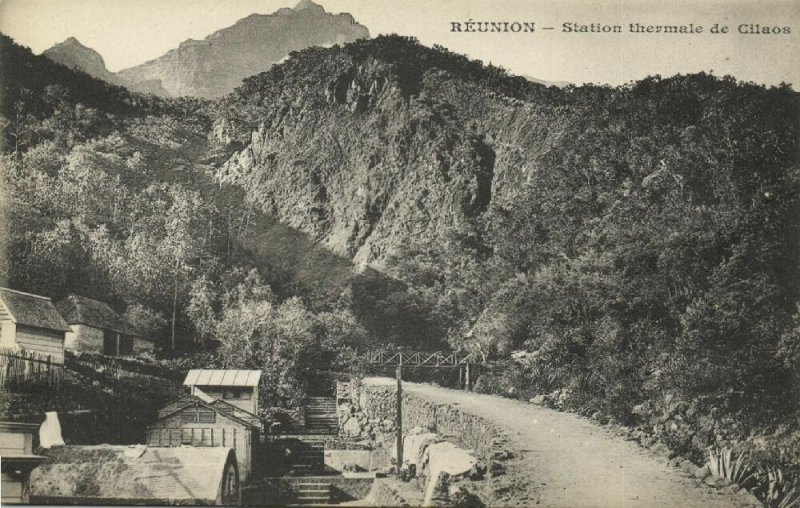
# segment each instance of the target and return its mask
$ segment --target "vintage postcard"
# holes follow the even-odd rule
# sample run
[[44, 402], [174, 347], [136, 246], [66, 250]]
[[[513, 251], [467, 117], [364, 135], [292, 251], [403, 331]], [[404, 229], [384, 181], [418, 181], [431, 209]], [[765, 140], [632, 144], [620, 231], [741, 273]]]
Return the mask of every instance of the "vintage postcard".
[[0, 1], [0, 495], [3, 505], [111, 505], [577, 507], [800, 506], [800, 1], [790, 0], [4, 0]]

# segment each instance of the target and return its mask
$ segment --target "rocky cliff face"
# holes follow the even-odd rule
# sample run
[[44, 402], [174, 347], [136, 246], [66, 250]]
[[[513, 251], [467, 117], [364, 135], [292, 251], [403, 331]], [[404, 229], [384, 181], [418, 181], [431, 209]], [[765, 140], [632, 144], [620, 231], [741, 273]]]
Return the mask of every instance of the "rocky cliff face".
[[291, 53], [312, 46], [328, 46], [350, 42], [370, 36], [367, 28], [359, 24], [348, 14], [332, 14], [325, 12], [324, 8], [308, 0], [304, 0], [293, 9], [283, 8], [270, 15], [255, 14], [241, 20], [232, 26], [218, 31], [201, 41], [187, 40], [177, 48], [156, 59], [137, 66], [120, 71], [116, 77], [130, 86], [159, 80], [165, 92], [172, 96], [194, 96], [208, 98], [219, 97], [230, 92], [241, 83], [242, 79], [265, 71]]
[[[242, 93], [261, 86], [265, 107], [249, 109], [255, 129], [249, 132], [232, 127], [241, 116], [232, 111], [218, 119], [215, 134], [222, 144], [238, 139], [243, 145], [220, 170], [219, 179], [244, 186], [253, 200], [286, 223], [305, 232], [334, 251], [360, 264], [380, 268], [407, 243], [443, 242], [449, 233], [467, 229], [494, 207], [510, 203], [528, 171], [535, 171], [537, 155], [544, 152], [557, 130], [532, 103], [501, 96], [475, 82], [468, 72], [458, 75], [435, 66], [417, 71], [399, 67], [395, 57], [372, 56], [377, 41], [371, 51], [322, 49], [299, 60], [314, 67], [300, 71], [300, 61], [291, 61], [259, 82], [251, 81]], [[535, 91], [557, 94], [527, 82], [523, 84]], [[304, 84], [298, 84], [292, 76], [302, 77]]]
[[71, 37], [66, 40], [44, 51], [43, 55], [56, 62], [71, 68], [76, 68], [88, 74], [93, 77], [100, 79], [112, 84], [121, 84], [117, 77], [106, 68], [104, 60], [98, 52], [81, 44], [75, 37]]

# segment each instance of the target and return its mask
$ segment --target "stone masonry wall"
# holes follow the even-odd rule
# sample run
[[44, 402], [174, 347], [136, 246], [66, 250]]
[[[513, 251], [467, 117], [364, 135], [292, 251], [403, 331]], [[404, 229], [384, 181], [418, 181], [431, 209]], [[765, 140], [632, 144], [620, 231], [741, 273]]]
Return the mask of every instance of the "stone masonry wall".
[[[481, 418], [463, 412], [453, 405], [432, 402], [412, 393], [403, 392], [403, 425], [404, 433], [416, 427], [425, 428], [454, 443], [473, 451], [478, 462], [471, 477], [473, 481], [463, 487], [478, 495], [485, 504], [519, 504], [513, 481], [505, 476], [515, 466], [510, 442], [504, 431]], [[396, 394], [394, 386], [362, 384], [352, 383], [350, 401], [340, 406], [340, 428], [352, 437], [383, 444], [389, 451], [393, 451], [396, 414]]]

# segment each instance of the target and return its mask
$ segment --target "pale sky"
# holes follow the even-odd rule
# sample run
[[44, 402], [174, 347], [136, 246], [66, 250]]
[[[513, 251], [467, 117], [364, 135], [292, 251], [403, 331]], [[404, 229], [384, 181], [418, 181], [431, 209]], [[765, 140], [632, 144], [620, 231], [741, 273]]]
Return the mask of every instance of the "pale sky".
[[[415, 36], [426, 45], [438, 43], [454, 51], [509, 69], [512, 73], [532, 76], [543, 80], [619, 84], [654, 74], [668, 75], [704, 71], [769, 85], [789, 82], [797, 89], [800, 79], [800, 0], [366, 0], [314, 0], [331, 13], [349, 12], [374, 35], [389, 33]], [[282, 7], [293, 7], [295, 0], [0, 0], [0, 30], [37, 53], [72, 36], [101, 54], [112, 72], [158, 57], [188, 38], [200, 39], [252, 13], [269, 14]], [[535, 22], [535, 33], [451, 33], [451, 22], [484, 21]], [[654, 25], [702, 24], [705, 33], [693, 35], [628, 33], [629, 22]], [[624, 34], [562, 33], [562, 23], [623, 25]], [[786, 28], [792, 33], [740, 35], [737, 28], [741, 23]], [[730, 33], [713, 35], [708, 31], [715, 22], [729, 27]]]

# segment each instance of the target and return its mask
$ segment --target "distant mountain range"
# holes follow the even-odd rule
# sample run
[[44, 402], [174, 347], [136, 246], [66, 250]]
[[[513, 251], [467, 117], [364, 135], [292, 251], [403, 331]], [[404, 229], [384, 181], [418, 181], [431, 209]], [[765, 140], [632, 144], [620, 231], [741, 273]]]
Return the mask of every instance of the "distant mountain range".
[[561, 88], [565, 87], [569, 85], [574, 84], [567, 81], [551, 81], [543, 80], [527, 75], [521, 75], [526, 79], [531, 82], [543, 85], [548, 87], [555, 86]]
[[45, 51], [44, 55], [59, 63], [82, 70], [92, 76], [136, 91], [171, 97], [188, 96], [215, 98], [229, 93], [241, 83], [242, 79], [265, 71], [292, 52], [315, 46], [328, 46], [347, 43], [370, 37], [368, 29], [357, 23], [349, 13], [331, 14], [310, 0], [302, 0], [293, 8], [283, 8], [270, 15], [254, 14], [212, 34], [202, 40], [187, 40], [158, 58], [116, 73], [108, 71], [100, 54], [82, 44], [73, 37]]

